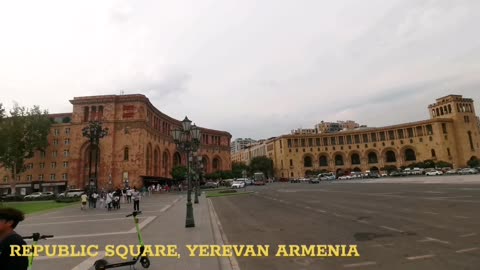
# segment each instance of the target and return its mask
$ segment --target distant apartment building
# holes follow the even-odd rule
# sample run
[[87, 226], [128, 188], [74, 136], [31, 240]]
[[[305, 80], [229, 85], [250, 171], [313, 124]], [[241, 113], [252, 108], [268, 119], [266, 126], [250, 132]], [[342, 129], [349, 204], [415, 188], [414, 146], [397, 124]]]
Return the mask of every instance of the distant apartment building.
[[309, 129], [299, 128], [297, 129], [291, 130], [291, 134], [313, 134], [317, 133], [316, 129]]
[[323, 133], [332, 133], [347, 130], [352, 130], [360, 127], [360, 124], [356, 123], [357, 122], [350, 120], [346, 120], [348, 121], [327, 122], [321, 121], [322, 122], [316, 125], [315, 124], [315, 129], [316, 133], [322, 134]]
[[238, 152], [245, 148], [248, 145], [256, 142], [256, 141], [250, 138], [238, 138], [231, 142], [231, 154], [237, 153]]
[[238, 163], [242, 162], [248, 165], [254, 157], [268, 156], [267, 151], [268, 153], [268, 149], [267, 145], [276, 138], [270, 138], [266, 140], [260, 140], [250, 144], [246, 146], [241, 150], [235, 153], [232, 153], [231, 158], [232, 162], [238, 162]]

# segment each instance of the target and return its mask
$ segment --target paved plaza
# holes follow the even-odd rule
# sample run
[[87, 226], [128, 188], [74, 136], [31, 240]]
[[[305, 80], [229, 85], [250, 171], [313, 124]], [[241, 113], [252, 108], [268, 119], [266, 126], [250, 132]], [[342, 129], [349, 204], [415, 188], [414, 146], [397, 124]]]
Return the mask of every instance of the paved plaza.
[[[229, 264], [229, 259], [189, 257], [185, 244], [222, 244], [217, 222], [213, 221], [214, 215], [211, 211], [211, 205], [203, 195], [200, 199], [200, 204], [194, 204], [196, 228], [185, 228], [185, 212], [186, 194], [153, 194], [152, 196], [143, 198], [141, 202], [141, 209], [143, 213], [140, 217], [139, 223], [142, 230], [145, 244], [156, 245], [177, 245], [182, 258], [151, 258], [151, 269], [164, 269], [168, 270], [179, 269], [229, 269], [224, 266]], [[132, 218], [126, 218], [125, 215], [132, 212], [134, 204], [122, 204], [120, 210], [108, 212], [104, 209], [89, 209], [81, 212], [79, 204], [74, 206], [47, 213], [29, 216], [17, 229], [20, 234], [27, 235], [37, 231], [43, 234], [53, 234], [55, 238], [41, 241], [43, 245], [61, 244], [74, 245], [100, 245], [100, 255], [104, 254], [102, 248], [106, 245], [134, 245], [138, 244], [137, 236]], [[57, 258], [39, 257], [34, 260], [34, 270], [63, 269], [82, 270], [93, 269], [92, 265], [97, 258]], [[108, 258], [112, 262], [120, 262], [120, 258]], [[143, 269], [139, 264], [136, 269]], [[124, 267], [119, 269], [129, 269], [129, 267]]]
[[359, 249], [360, 258], [239, 258], [238, 262], [241, 269], [298, 269], [333, 270], [337, 269], [442, 270], [477, 270], [480, 264], [480, 175], [467, 176], [418, 177], [406, 178], [389, 178], [377, 180], [335, 181], [317, 184], [299, 183], [276, 183], [250, 189], [257, 191], [253, 195], [216, 198], [212, 201], [230, 244], [267, 244], [274, 246], [281, 244], [357, 244]]

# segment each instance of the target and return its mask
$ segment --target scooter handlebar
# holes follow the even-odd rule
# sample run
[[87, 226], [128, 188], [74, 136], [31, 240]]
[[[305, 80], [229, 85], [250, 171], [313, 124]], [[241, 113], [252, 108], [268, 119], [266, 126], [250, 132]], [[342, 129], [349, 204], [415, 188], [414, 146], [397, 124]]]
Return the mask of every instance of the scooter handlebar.
[[21, 238], [26, 239], [32, 239], [36, 240], [43, 239], [52, 238], [55, 236], [51, 235], [41, 235], [38, 233], [33, 233], [32, 235], [28, 236], [24, 236]]
[[134, 217], [142, 213], [141, 211], [135, 211], [130, 214], [126, 215], [126, 217], [129, 217], [134, 216]]

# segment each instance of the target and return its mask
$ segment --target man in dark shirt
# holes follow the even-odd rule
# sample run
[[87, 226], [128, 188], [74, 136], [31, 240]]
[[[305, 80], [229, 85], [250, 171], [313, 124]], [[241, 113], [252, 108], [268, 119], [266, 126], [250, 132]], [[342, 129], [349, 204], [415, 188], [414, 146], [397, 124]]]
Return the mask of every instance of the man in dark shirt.
[[0, 208], [0, 265], [2, 270], [26, 270], [28, 267], [28, 257], [24, 256], [10, 256], [11, 250], [11, 246], [17, 245], [21, 246], [26, 245], [26, 243], [21, 236], [17, 234], [14, 230], [18, 224], [20, 222], [24, 220], [24, 214], [20, 211], [16, 209], [10, 208]]

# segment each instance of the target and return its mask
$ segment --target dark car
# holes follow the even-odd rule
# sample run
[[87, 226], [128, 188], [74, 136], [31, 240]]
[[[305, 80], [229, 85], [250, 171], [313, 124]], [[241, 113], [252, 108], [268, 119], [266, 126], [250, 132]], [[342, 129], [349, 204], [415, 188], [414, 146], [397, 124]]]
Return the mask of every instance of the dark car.
[[380, 174], [379, 174], [375, 172], [372, 172], [368, 174], [367, 177], [370, 178], [381, 178]]
[[394, 171], [390, 173], [390, 176], [395, 177], [405, 176], [404, 175], [403, 173], [396, 171]]
[[320, 181], [318, 178], [313, 178], [309, 180], [309, 183], [313, 184], [317, 184], [321, 182]]

